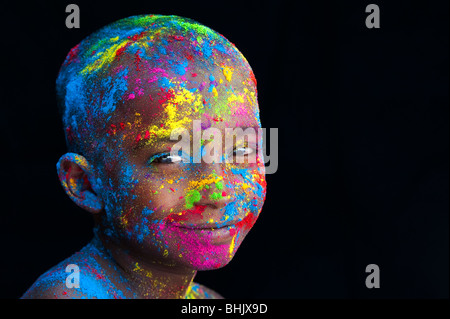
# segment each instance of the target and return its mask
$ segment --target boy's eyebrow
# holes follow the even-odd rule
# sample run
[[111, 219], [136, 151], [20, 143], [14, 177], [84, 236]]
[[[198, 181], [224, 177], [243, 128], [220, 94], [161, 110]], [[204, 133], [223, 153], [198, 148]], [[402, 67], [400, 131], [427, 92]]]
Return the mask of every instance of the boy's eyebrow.
[[157, 139], [150, 143], [150, 140], [148, 139], [142, 138], [137, 142], [133, 143], [132, 150], [136, 151], [141, 149], [152, 144], [171, 143], [175, 143], [179, 141], [177, 140], [171, 140], [169, 135], [166, 137], [162, 137]]

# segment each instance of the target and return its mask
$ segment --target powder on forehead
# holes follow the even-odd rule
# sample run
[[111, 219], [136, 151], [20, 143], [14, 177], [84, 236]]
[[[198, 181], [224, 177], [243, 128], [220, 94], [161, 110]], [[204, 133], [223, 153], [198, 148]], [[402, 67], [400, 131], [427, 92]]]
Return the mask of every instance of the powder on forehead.
[[132, 99], [143, 93], [143, 84], [137, 81], [145, 81], [147, 85], [152, 85], [162, 90], [170, 88], [167, 73], [171, 76], [184, 77], [187, 69], [195, 70], [202, 69], [214, 81], [214, 73], [219, 67], [226, 78], [231, 78], [231, 68], [238, 69], [242, 78], [248, 79], [248, 87], [252, 86], [256, 92], [256, 80], [246, 59], [231, 42], [213, 30], [190, 19], [174, 16], [150, 15], [141, 15], [120, 20], [103, 28], [89, 36], [71, 50], [61, 68], [57, 81], [57, 92], [68, 144], [71, 149], [82, 153], [82, 143], [87, 141], [86, 136], [95, 130], [94, 123], [100, 121], [107, 122], [123, 100]]

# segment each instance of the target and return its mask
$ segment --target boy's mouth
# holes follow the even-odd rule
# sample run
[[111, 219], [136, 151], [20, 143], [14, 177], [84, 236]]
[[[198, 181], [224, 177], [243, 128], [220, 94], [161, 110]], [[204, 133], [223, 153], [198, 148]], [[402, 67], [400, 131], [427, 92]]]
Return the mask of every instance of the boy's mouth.
[[256, 221], [257, 217], [252, 213], [248, 213], [243, 219], [237, 220], [231, 220], [219, 225], [215, 223], [184, 224], [177, 222], [169, 222], [168, 226], [174, 230], [180, 231], [185, 235], [194, 235], [195, 237], [207, 239], [211, 245], [227, 245], [231, 244], [234, 245], [236, 237], [240, 234], [248, 232]]
[[174, 223], [169, 224], [174, 230], [176, 229], [180, 231], [186, 235], [193, 235], [198, 238], [203, 238], [209, 241], [210, 244], [217, 245], [227, 245], [232, 242], [234, 237], [239, 231], [235, 224], [230, 224], [218, 227], [213, 224], [186, 225]]
[[237, 213], [232, 219], [223, 220], [223, 214], [217, 209], [212, 209], [207, 205], [197, 205], [190, 209], [176, 213], [172, 213], [165, 218], [165, 222], [169, 225], [184, 229], [193, 230], [219, 230], [229, 228], [239, 228], [244, 218]]
[[228, 223], [218, 226], [213, 223], [195, 224], [185, 224], [171, 223], [172, 226], [176, 226], [176, 227], [194, 230], [218, 230], [226, 228], [228, 229], [232, 227], [236, 226], [239, 221], [240, 220], [235, 220], [237, 221], [232, 221]]

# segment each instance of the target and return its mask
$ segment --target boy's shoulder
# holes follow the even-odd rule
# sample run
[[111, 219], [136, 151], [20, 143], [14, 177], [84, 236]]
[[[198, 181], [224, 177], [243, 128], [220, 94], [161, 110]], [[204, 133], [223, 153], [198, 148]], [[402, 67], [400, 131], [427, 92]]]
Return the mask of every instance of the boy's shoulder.
[[24, 299], [107, 299], [122, 298], [124, 297], [116, 294], [121, 291], [116, 289], [111, 282], [106, 282], [104, 274], [94, 258], [85, 254], [78, 252], [53, 267], [40, 276], [26, 292], [21, 298]]
[[[123, 293], [123, 289], [119, 289], [114, 283], [109, 280], [102, 267], [94, 257], [85, 249], [79, 251], [42, 274], [24, 294], [21, 298], [24, 299], [120, 299], [133, 298], [133, 293], [129, 290], [126, 297]], [[186, 299], [224, 299], [221, 295], [213, 290], [201, 284], [193, 282], [190, 285], [186, 294]], [[79, 285], [76, 285], [77, 281], [77, 276]]]
[[211, 289], [203, 285], [198, 283], [192, 282], [188, 289], [187, 293], [186, 294], [186, 299], [224, 299], [224, 297], [218, 293]]

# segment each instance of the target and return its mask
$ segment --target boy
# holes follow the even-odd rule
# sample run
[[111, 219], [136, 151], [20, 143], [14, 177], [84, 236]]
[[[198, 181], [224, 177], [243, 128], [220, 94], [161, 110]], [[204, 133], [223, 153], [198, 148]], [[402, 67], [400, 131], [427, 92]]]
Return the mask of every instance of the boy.
[[[57, 81], [57, 92], [69, 153], [62, 156], [57, 164], [58, 176], [65, 191], [75, 203], [92, 214], [95, 220], [94, 238], [88, 245], [38, 278], [22, 298], [222, 298], [219, 294], [192, 281], [197, 271], [221, 268], [228, 263], [258, 217], [265, 199], [266, 190], [264, 162], [261, 156], [261, 137], [247, 130], [247, 141], [242, 133], [235, 135], [236, 143], [213, 151], [223, 154], [210, 161], [191, 161], [194, 156], [203, 157], [211, 140], [207, 134], [202, 136], [199, 150], [177, 153], [172, 150], [177, 141], [170, 138], [176, 130], [186, 132], [189, 139], [199, 133], [194, 124], [199, 123], [201, 130], [212, 129], [228, 137], [230, 128], [260, 128], [256, 83], [252, 70], [243, 55], [223, 36], [192, 20], [175, 16], [143, 15], [120, 20], [92, 34], [71, 50], [61, 68]], [[79, 268], [79, 287], [66, 284], [68, 264]], [[224, 162], [222, 158], [233, 159]]]

